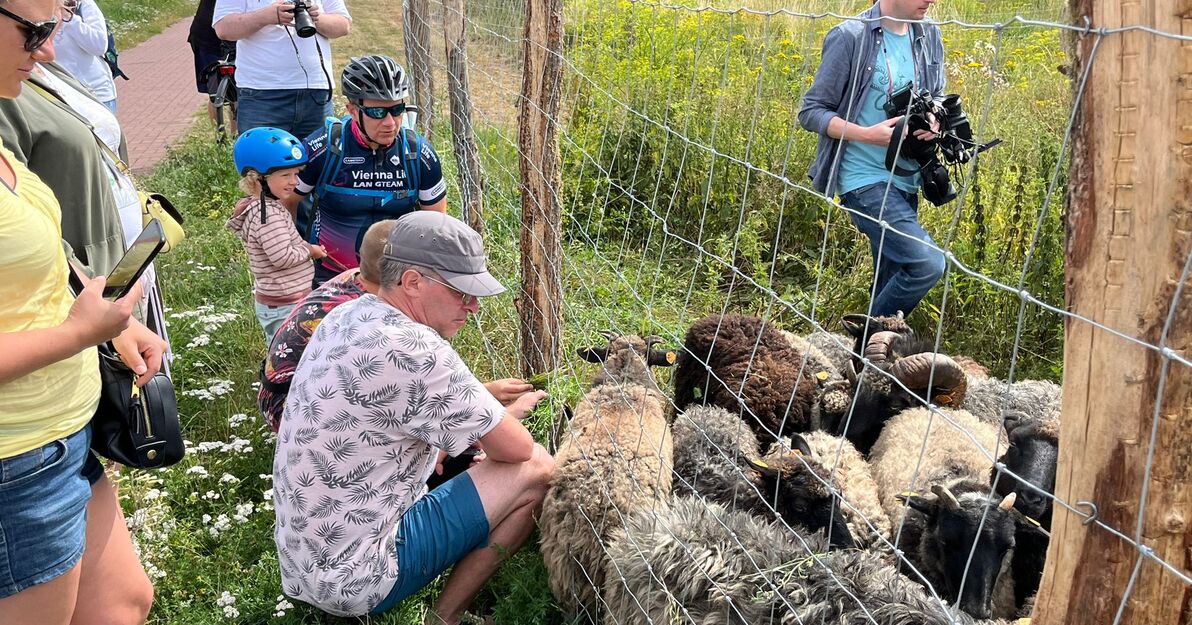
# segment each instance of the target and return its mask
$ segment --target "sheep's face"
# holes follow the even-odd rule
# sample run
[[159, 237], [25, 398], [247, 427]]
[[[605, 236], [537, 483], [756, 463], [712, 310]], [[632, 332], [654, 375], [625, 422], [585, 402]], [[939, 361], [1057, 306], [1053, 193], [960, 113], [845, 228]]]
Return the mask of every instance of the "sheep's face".
[[[1030, 419], [1020, 414], [1006, 415], [1005, 426], [1009, 436], [1009, 447], [1000, 460], [1008, 470], [1035, 487], [1049, 494], [1054, 493], [1058, 458], [1058, 436], [1054, 424]], [[1025, 516], [1039, 521], [1045, 526], [1049, 526], [1052, 507], [1051, 499], [1008, 475], [998, 475], [995, 467], [992, 477], [996, 479], [996, 491], [1004, 496], [1016, 491], [1015, 507]]]
[[590, 363], [603, 363], [604, 371], [594, 379], [592, 385], [596, 386], [603, 383], [619, 383], [630, 382], [650, 387], [657, 386], [649, 370], [649, 366], [673, 366], [676, 360], [676, 351], [655, 349], [654, 345], [662, 341], [656, 337], [648, 337], [644, 339], [635, 335], [606, 335], [609, 339], [609, 346], [601, 348], [589, 347], [578, 349], [579, 356]]
[[854, 548], [855, 544], [836, 499], [829, 487], [835, 485], [824, 477], [830, 474], [819, 462], [812, 458], [806, 442], [796, 436], [792, 450], [772, 452], [763, 460], [751, 460], [763, 496], [766, 501], [774, 504], [777, 512], [790, 525], [803, 527], [815, 532], [830, 532], [830, 546], [834, 548]]
[[1015, 544], [1015, 535], [1021, 515], [1013, 510], [1013, 496], [990, 499], [987, 493], [976, 490], [954, 495], [946, 489], [936, 485], [935, 496], [906, 495], [900, 496], [910, 507], [926, 516], [921, 557], [936, 559], [933, 567], [943, 580], [944, 588], [936, 588], [944, 599], [958, 602], [962, 610], [979, 619], [992, 619], [994, 589], [999, 575], [1007, 566]]

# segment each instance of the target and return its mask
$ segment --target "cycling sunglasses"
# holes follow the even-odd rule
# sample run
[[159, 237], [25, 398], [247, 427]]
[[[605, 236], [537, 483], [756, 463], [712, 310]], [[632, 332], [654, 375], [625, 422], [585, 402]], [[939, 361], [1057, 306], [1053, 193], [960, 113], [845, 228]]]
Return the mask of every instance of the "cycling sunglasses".
[[383, 106], [358, 106], [359, 110], [366, 116], [372, 119], [379, 120], [383, 120], [387, 115], [391, 115], [396, 119], [401, 117], [407, 109], [407, 105], [404, 102], [387, 107]]
[[59, 21], [56, 17], [40, 23], [34, 23], [0, 6], [0, 15], [4, 15], [17, 22], [25, 30], [25, 38], [24, 49], [28, 52], [34, 52], [46, 43], [53, 35]]

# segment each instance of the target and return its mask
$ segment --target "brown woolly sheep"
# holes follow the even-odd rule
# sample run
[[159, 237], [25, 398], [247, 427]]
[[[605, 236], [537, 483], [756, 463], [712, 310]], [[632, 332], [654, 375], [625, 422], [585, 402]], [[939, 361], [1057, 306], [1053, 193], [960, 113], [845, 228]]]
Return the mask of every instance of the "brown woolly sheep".
[[766, 449], [781, 436], [812, 429], [812, 409], [819, 392], [813, 366], [804, 362], [806, 356], [796, 350], [778, 329], [758, 318], [736, 314], [706, 316], [691, 325], [686, 334], [674, 376], [676, 410], [682, 410], [693, 403], [718, 406], [742, 416], [757, 435], [762, 448]]
[[564, 611], [594, 610], [605, 573], [605, 546], [633, 509], [665, 506], [670, 496], [672, 481], [672, 440], [665, 409], [666, 401], [648, 367], [672, 365], [675, 353], [652, 349], [657, 339], [644, 339], [634, 336], [611, 337], [607, 348], [587, 348], [579, 351], [584, 360], [603, 363], [603, 371], [593, 378], [592, 387], [576, 407], [555, 457], [556, 469], [540, 515], [541, 548], [552, 591]]

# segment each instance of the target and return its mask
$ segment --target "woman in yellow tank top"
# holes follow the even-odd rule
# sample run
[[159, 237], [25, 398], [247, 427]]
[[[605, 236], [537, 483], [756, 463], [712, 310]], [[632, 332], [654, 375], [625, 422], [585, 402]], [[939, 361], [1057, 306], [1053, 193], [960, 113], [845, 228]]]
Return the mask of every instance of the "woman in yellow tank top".
[[[152, 587], [136, 556], [112, 486], [89, 448], [91, 418], [97, 405], [100, 383], [95, 345], [120, 335], [128, 326], [137, 291], [114, 303], [102, 299], [103, 278], [89, 281], [77, 301], [67, 289], [68, 263], [61, 244], [61, 210], [51, 191], [7, 150], [0, 146], [0, 520], [0, 623], [7, 625], [89, 623], [143, 624], [152, 600]], [[0, 98], [15, 98], [35, 64], [53, 59], [52, 39], [59, 16], [58, 0], [0, 0]]]

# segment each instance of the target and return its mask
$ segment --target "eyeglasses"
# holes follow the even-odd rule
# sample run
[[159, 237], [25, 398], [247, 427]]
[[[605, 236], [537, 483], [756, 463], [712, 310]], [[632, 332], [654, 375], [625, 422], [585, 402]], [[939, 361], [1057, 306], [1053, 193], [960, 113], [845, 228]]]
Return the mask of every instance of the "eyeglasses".
[[372, 119], [379, 120], [383, 120], [387, 115], [391, 115], [396, 119], [403, 115], [407, 108], [406, 103], [399, 103], [391, 106], [358, 106], [359, 110], [366, 116]]
[[76, 16], [78, 8], [78, 0], [66, 0], [62, 6], [62, 17], [61, 21], [64, 23], [68, 23]]
[[438, 283], [459, 295], [463, 306], [469, 306], [478, 301], [478, 297], [463, 293], [454, 287], [444, 282], [423, 274], [422, 277], [432, 282]]
[[17, 22], [25, 32], [24, 50], [28, 52], [34, 52], [46, 43], [53, 35], [59, 21], [56, 17], [40, 23], [34, 23], [0, 6], [0, 15], [4, 15]]

